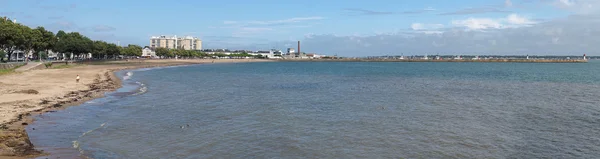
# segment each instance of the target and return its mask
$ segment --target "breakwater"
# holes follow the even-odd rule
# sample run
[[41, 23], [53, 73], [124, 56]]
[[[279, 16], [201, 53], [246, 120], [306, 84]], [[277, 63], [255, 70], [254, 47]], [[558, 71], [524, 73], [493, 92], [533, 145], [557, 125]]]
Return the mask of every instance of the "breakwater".
[[491, 62], [522, 63], [587, 63], [589, 60], [579, 59], [353, 59], [346, 58], [342, 59], [282, 59], [278, 61], [310, 62]]

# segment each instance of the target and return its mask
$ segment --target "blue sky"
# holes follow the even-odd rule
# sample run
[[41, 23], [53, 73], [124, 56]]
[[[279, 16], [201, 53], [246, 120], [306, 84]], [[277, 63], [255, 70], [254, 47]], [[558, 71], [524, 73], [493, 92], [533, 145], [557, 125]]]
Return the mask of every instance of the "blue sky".
[[[80, 32], [92, 38], [112, 42], [119, 41], [123, 44], [131, 43], [141, 45], [148, 45], [149, 37], [155, 35], [189, 35], [201, 38], [205, 48], [256, 49], [264, 50], [273, 48], [282, 49], [295, 46], [294, 41], [303, 40], [303, 51], [327, 54], [338, 54], [352, 56], [361, 56], [391, 54], [421, 54], [426, 53], [449, 54], [523, 54], [570, 54], [575, 51], [581, 51], [581, 46], [569, 48], [571, 43], [587, 43], [579, 37], [561, 37], [534, 32], [542, 27], [550, 30], [559, 28], [561, 36], [565, 36], [570, 26], [558, 21], [578, 20], [576, 15], [587, 16], [596, 15], [599, 3], [594, 0], [424, 0], [417, 1], [399, 0], [342, 1], [336, 0], [323, 1], [319, 0], [286, 1], [276, 0], [256, 0], [252, 1], [232, 0], [173, 0], [169, 1], [127, 0], [0, 0], [0, 15], [16, 18], [19, 22], [33, 27], [42, 26], [54, 31], [60, 30]], [[547, 38], [545, 45], [533, 43], [526, 45], [515, 41], [524, 39], [536, 40]], [[550, 49], [550, 45], [555, 45], [561, 49]], [[558, 46], [565, 39], [573, 40]], [[588, 43], [589, 51], [596, 48]], [[524, 37], [515, 37], [522, 31]], [[599, 25], [590, 24], [592, 30]]]

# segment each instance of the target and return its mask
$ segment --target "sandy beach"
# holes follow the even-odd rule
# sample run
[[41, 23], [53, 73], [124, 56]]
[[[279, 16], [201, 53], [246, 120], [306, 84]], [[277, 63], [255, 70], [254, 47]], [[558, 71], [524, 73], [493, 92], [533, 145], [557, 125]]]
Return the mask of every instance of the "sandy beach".
[[[69, 106], [77, 105], [92, 99], [102, 97], [105, 92], [112, 91], [120, 87], [120, 80], [115, 76], [113, 72], [119, 70], [141, 68], [210, 63], [260, 62], [266, 62], [271, 60], [251, 59], [192, 59], [188, 60], [140, 60], [97, 62], [78, 64], [74, 64], [74, 67], [59, 69], [46, 69], [32, 70], [20, 73], [16, 73], [0, 76], [0, 157], [28, 157], [37, 156], [43, 153], [35, 150], [33, 145], [30, 142], [24, 127], [33, 121], [30, 116], [63, 109]], [[79, 82], [75, 81], [77, 74], [81, 78]]]

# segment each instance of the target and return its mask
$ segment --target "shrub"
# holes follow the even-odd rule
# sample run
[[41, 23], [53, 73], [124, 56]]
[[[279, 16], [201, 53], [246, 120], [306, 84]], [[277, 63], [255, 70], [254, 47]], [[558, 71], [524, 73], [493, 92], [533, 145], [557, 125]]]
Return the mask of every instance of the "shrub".
[[53, 63], [52, 62], [48, 62], [43, 64], [46, 66], [44, 67], [48, 68], [52, 67]]
[[4, 62], [6, 60], [4, 60], [6, 56], [6, 53], [2, 50], [0, 50], [0, 62]]

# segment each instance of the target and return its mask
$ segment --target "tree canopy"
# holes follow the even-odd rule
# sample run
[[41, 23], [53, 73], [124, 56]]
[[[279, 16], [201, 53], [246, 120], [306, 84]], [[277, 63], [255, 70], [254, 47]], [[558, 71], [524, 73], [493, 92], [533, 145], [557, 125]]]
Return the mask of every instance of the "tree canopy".
[[121, 54], [127, 56], [141, 56], [142, 54], [142, 47], [137, 45], [131, 45], [131, 44], [126, 47], [123, 47], [121, 50]]
[[2, 50], [0, 50], [0, 62], [3, 62], [6, 55], [6, 53]]
[[166, 48], [156, 48], [155, 51], [156, 55], [162, 57], [171, 57], [167, 55], [170, 53], [168, 52], [170, 51]]
[[34, 47], [35, 52], [44, 51], [48, 52], [47, 51], [52, 49], [55, 45], [57, 41], [56, 37], [53, 32], [47, 30], [43, 27], [37, 27], [37, 28], [33, 30], [37, 30], [41, 35], [41, 36], [38, 40], [38, 41]]
[[[0, 50], [4, 50], [8, 55], [9, 61], [14, 52], [18, 50], [26, 52], [38, 52], [43, 51], [47, 53], [50, 49], [55, 52], [78, 55], [90, 53], [95, 57], [101, 57], [101, 55], [109, 55], [114, 56], [119, 55], [121, 51], [117, 45], [108, 43], [104, 41], [93, 41], [89, 38], [77, 32], [67, 32], [60, 30], [56, 34], [40, 26], [33, 29], [27, 26], [4, 19], [0, 19]], [[133, 47], [131, 45], [125, 48], [128, 48], [127, 53], [134, 55], [141, 54], [141, 47], [137, 46]]]

